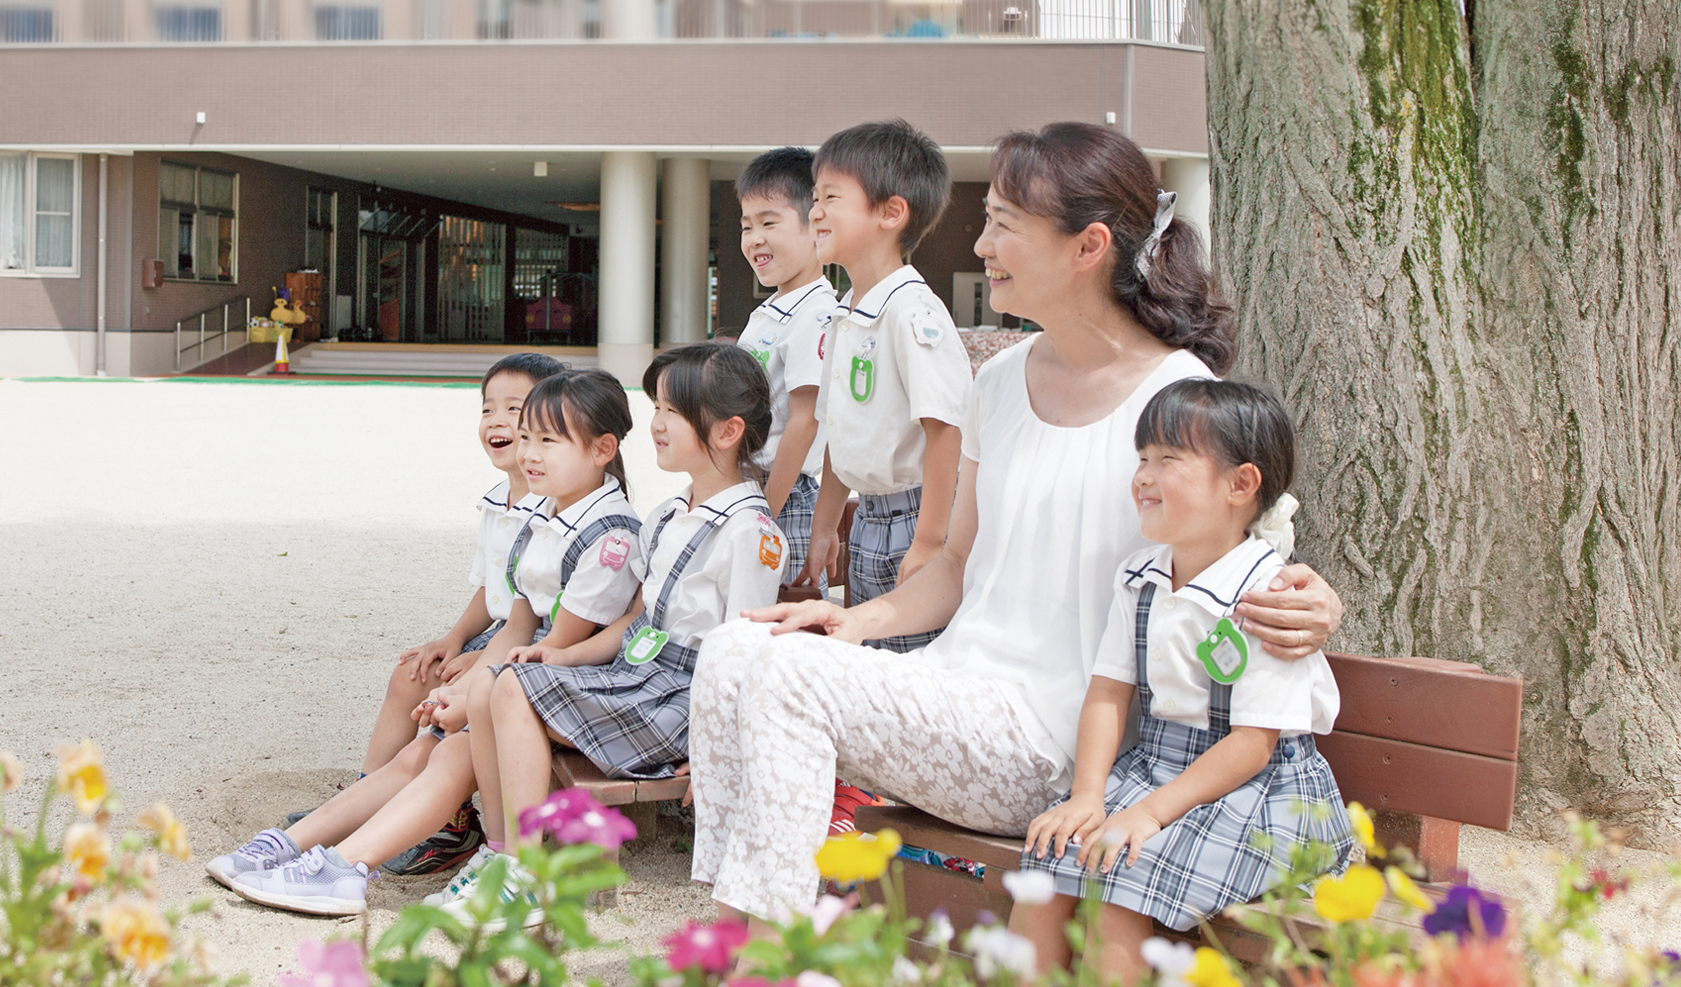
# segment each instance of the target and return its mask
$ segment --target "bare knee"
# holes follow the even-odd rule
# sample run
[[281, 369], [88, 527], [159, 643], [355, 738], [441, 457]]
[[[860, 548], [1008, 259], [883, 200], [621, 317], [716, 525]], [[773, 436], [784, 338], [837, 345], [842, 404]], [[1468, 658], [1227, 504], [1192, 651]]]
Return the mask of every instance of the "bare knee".
[[416, 777], [423, 771], [433, 751], [438, 745], [437, 739], [428, 733], [420, 736], [405, 746], [390, 763], [391, 767], [409, 777]]
[[517, 674], [510, 671], [495, 676], [491, 689], [490, 708], [493, 716], [516, 714], [530, 707], [529, 700]]
[[[387, 701], [400, 701], [410, 705], [417, 704], [427, 696], [432, 688], [441, 683], [434, 674], [429, 676], [430, 681], [423, 683], [418, 679], [418, 667], [414, 661], [395, 666], [388, 682], [386, 697]], [[417, 678], [410, 680], [410, 674], [415, 674]]]

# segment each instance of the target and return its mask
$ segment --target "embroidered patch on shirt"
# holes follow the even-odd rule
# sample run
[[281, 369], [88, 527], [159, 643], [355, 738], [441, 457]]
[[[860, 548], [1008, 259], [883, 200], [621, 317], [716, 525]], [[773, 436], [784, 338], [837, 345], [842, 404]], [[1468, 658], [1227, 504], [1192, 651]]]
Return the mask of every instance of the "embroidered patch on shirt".
[[627, 561], [629, 550], [629, 541], [621, 536], [609, 535], [602, 540], [599, 559], [601, 564], [615, 571], [621, 570]]
[[761, 536], [759, 551], [759, 561], [768, 568], [775, 569], [780, 568], [783, 550], [781, 538], [774, 534], [764, 532]]
[[824, 359], [824, 355], [826, 338], [827, 334], [825, 330], [819, 337], [817, 348], [817, 353], [820, 360]]
[[921, 312], [912, 313], [909, 320], [913, 336], [919, 344], [931, 347], [937, 344], [943, 336], [943, 327], [930, 311], [925, 310]]

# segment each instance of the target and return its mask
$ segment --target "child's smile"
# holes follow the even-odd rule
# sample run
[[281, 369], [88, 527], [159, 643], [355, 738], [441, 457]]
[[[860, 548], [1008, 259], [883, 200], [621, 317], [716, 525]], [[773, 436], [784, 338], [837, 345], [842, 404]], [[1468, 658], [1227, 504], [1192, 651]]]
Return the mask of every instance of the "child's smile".
[[482, 444], [493, 465], [504, 472], [513, 472], [519, 468], [516, 445], [518, 423], [525, 399], [534, 385], [530, 377], [522, 373], [504, 372], [491, 379], [484, 388], [479, 435]]

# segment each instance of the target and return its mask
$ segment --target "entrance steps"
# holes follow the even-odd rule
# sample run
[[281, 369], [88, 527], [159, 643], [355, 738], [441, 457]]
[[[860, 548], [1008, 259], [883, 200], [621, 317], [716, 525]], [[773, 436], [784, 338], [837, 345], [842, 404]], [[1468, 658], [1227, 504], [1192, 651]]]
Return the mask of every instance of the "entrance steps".
[[511, 353], [539, 351], [577, 368], [597, 366], [595, 347], [559, 347], [551, 346], [347, 343], [323, 342], [300, 347], [291, 354], [291, 370], [300, 375], [379, 377], [425, 377], [479, 379], [498, 360]]

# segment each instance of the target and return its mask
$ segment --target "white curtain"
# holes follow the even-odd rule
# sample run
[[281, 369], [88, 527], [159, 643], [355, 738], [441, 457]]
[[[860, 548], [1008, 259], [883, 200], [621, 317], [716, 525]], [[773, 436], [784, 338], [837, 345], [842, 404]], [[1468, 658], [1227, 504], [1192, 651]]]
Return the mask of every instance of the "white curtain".
[[35, 264], [37, 268], [67, 268], [72, 266], [75, 163], [71, 159], [38, 157], [36, 161], [36, 227]]
[[21, 153], [0, 153], [0, 270], [19, 270], [25, 267], [25, 239], [26, 225], [25, 202], [25, 176], [26, 156]]

